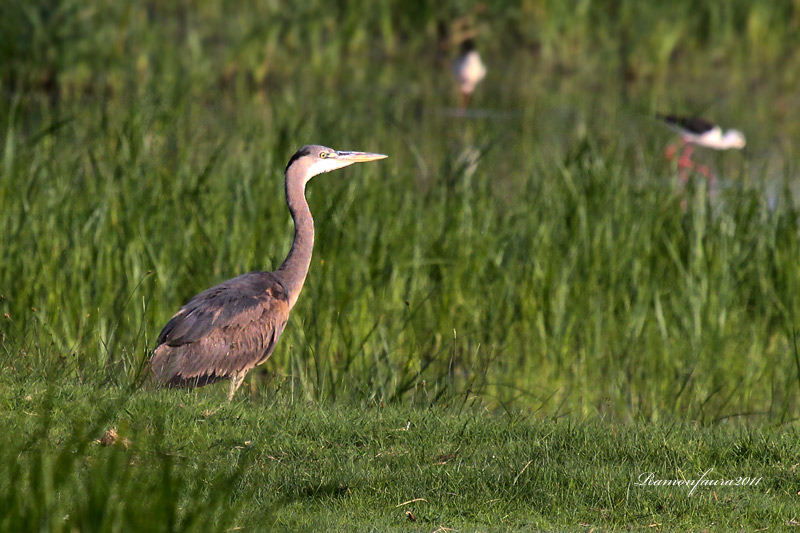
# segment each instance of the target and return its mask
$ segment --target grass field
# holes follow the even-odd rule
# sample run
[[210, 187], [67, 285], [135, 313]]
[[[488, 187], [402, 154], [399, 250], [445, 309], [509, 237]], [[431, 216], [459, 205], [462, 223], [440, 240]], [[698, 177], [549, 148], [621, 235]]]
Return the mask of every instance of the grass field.
[[[797, 428], [702, 427], [691, 423], [620, 425], [606, 421], [543, 420], [522, 415], [490, 416], [478, 409], [411, 409], [401, 406], [320, 405], [274, 395], [265, 403], [243, 398], [229, 405], [215, 392], [128, 394], [72, 384], [49, 390], [45, 383], [34, 383], [27, 397], [3, 387], [3, 413], [17, 428], [0, 454], [9, 469], [3, 480], [3, 530], [133, 530], [173, 531], [242, 528], [246, 530], [386, 530], [587, 529], [757, 529], [797, 524]], [[97, 442], [108, 426], [118, 428], [117, 444], [105, 447]], [[688, 485], [662, 486], [664, 480], [684, 480]], [[743, 486], [700, 484], [704, 481], [739, 483]]]
[[[250, 529], [419, 529], [748, 528], [794, 525], [798, 517], [797, 422], [800, 412], [800, 237], [798, 197], [800, 10], [793, 2], [582, 2], [418, 3], [306, 2], [294, 9], [259, 2], [231, 11], [220, 3], [86, 2], [11, 2], [0, 22], [0, 255], [1, 420], [9, 429], [0, 483], [3, 530]], [[224, 385], [184, 392], [151, 390], [143, 370], [161, 325], [197, 291], [246, 271], [277, 268], [291, 243], [291, 223], [283, 198], [283, 167], [296, 148], [307, 143], [387, 153], [390, 159], [316, 178], [307, 189], [318, 230], [314, 260], [303, 292], [273, 357], [249, 378], [232, 405], [224, 403]], [[675, 136], [651, 118], [655, 110], [700, 114], [746, 131], [749, 146], [741, 152], [695, 154], [717, 174], [718, 187], [693, 178], [684, 190], [663, 149]], [[465, 118], [453, 113], [457, 95], [447, 65], [464, 27], [473, 31], [490, 71]], [[691, 478], [712, 467], [714, 478], [762, 477], [758, 486], [695, 490], [633, 485], [644, 471], [663, 479]], [[105, 447], [95, 443], [112, 426], [130, 444]]]

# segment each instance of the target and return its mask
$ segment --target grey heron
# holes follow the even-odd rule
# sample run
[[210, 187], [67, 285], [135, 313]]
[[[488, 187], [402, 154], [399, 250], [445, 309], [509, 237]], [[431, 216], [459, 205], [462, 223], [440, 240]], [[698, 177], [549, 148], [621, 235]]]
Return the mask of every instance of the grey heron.
[[232, 399], [248, 371], [267, 360], [273, 351], [300, 293], [309, 269], [314, 241], [314, 223], [305, 195], [305, 186], [311, 177], [356, 163], [384, 159], [386, 155], [373, 153], [340, 151], [317, 145], [309, 145], [301, 148], [291, 157], [285, 170], [285, 192], [287, 205], [294, 222], [294, 239], [288, 256], [275, 272], [251, 272], [231, 279], [197, 294], [172, 317], [160, 333], [150, 364], [153, 379], [157, 384], [170, 387], [199, 386], [230, 378], [228, 401]]

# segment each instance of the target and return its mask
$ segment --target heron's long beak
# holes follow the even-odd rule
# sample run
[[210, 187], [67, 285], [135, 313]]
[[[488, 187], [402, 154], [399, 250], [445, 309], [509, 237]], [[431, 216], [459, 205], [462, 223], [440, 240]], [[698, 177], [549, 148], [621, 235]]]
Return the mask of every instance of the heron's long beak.
[[337, 159], [353, 163], [360, 162], [365, 162], [387, 158], [389, 156], [382, 154], [351, 151], [336, 151]]

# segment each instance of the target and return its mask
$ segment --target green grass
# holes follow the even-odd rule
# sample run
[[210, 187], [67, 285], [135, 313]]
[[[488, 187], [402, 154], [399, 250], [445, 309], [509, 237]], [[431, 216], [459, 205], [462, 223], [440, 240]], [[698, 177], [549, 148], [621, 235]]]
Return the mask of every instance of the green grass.
[[[5, 512], [0, 522], [4, 530], [199, 530], [241, 528], [248, 530], [432, 530], [443, 527], [465, 530], [508, 529], [517, 530], [613, 528], [682, 530], [694, 528], [753, 529], [779, 526], [797, 519], [797, 429], [706, 427], [686, 423], [654, 424], [645, 428], [599, 421], [539, 420], [517, 415], [489, 416], [479, 410], [421, 409], [376, 405], [326, 408], [300, 400], [272, 399], [263, 404], [243, 398], [228, 406], [222, 394], [166, 392], [129, 394], [116, 388], [104, 391], [64, 383], [57, 392], [46, 393], [44, 384], [36, 383], [29, 390], [2, 394], [3, 422], [19, 426], [0, 452], [11, 473], [1, 484]], [[656, 480], [695, 480], [710, 469], [705, 480], [762, 479], [754, 486], [696, 486], [636, 486], [652, 472]], [[108, 427], [117, 427], [120, 441], [106, 448], [96, 442]]]
[[[623, 528], [771, 527], [794, 519], [796, 427], [800, 411], [800, 267], [800, 234], [796, 179], [800, 126], [796, 97], [800, 14], [792, 2], [643, 2], [389, 3], [359, 11], [360, 2], [313, 3], [287, 10], [259, 2], [235, 12], [214, 1], [193, 5], [68, 1], [12, 2], [0, 22], [0, 348], [2, 417], [9, 430], [0, 487], [5, 529], [180, 529], [365, 527], [386, 528]], [[296, 147], [308, 143], [387, 153], [390, 159], [318, 177], [307, 188], [318, 236], [306, 286], [272, 359], [251, 375], [234, 405], [223, 404], [224, 384], [187, 392], [148, 390], [143, 369], [160, 328], [192, 294], [243, 272], [278, 267], [291, 243], [291, 223], [283, 198], [283, 168]], [[651, 119], [653, 111], [697, 112], [747, 133], [747, 150], [720, 154], [696, 151], [696, 158], [714, 169], [721, 187], [711, 190], [694, 178], [684, 190], [662, 151], [675, 136]], [[463, 22], [475, 30], [490, 73], [474, 95], [478, 116], [460, 119], [451, 112], [457, 96], [438, 50], [440, 21], [455, 40]], [[645, 468], [664, 478], [689, 477], [709, 467], [721, 476], [763, 476], [760, 487], [693, 494], [632, 485]], [[112, 425], [132, 442], [130, 449], [93, 444]]]
[[[320, 177], [309, 185], [310, 201], [318, 222], [318, 238], [309, 279], [278, 350], [267, 367], [316, 400], [401, 401], [421, 405], [470, 388], [490, 405], [540, 410], [543, 414], [589, 416], [604, 412], [621, 419], [676, 417], [709, 423], [732, 415], [777, 423], [797, 418], [800, 379], [794, 336], [800, 286], [796, 259], [800, 253], [797, 211], [789, 191], [769, 210], [763, 180], [747, 171], [764, 163], [733, 154], [720, 161], [721, 177], [735, 185], [710, 198], [702, 185], [682, 193], [659, 152], [668, 135], [656, 129], [643, 146], [600, 130], [598, 138], [564, 131], [560, 147], [532, 132], [524, 120], [459, 122], [434, 110], [420, 120], [407, 119], [404, 110], [385, 109], [387, 121], [364, 109], [366, 120], [334, 103], [306, 116], [298, 133], [286, 134], [293, 116], [254, 103], [220, 109], [191, 101], [170, 107], [145, 102], [94, 110], [80, 104], [25, 135], [19, 112], [9, 113], [3, 197], [3, 330], [7, 364], [36, 373], [44, 366], [57, 373], [124, 384], [135, 380], [161, 326], [182, 303], [203, 288], [248, 270], [276, 268], [290, 245], [291, 225], [283, 200], [281, 171], [296, 145], [311, 141], [389, 153], [389, 160]], [[550, 118], [541, 123], [557, 133], [565, 128]], [[600, 119], [589, 116], [581, 130], [593, 129]]]

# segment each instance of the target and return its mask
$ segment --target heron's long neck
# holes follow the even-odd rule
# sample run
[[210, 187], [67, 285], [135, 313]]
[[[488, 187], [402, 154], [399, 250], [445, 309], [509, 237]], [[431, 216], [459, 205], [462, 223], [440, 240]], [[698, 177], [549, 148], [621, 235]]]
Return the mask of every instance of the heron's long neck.
[[305, 195], [305, 183], [301, 177], [293, 175], [293, 169], [289, 168], [286, 175], [286, 199], [295, 227], [294, 239], [289, 254], [280, 267], [277, 273], [282, 279], [289, 293], [289, 303], [290, 309], [295, 305], [307, 275], [311, 261], [314, 239], [314, 228], [313, 219]]

